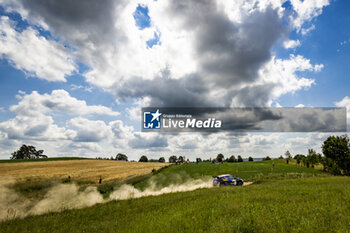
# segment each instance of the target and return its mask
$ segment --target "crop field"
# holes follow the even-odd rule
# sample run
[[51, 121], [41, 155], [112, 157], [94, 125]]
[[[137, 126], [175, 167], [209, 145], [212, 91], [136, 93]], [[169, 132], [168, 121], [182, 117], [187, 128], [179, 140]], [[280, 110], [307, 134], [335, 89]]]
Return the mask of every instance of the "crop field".
[[[0, 211], [0, 232], [350, 232], [350, 178], [332, 176], [317, 169], [302, 167], [291, 164], [286, 164], [284, 160], [265, 161], [215, 164], [211, 163], [191, 163], [161, 168], [149, 175], [136, 177], [133, 181], [110, 188], [114, 183], [90, 186], [78, 184], [77, 182], [59, 184], [45, 189], [45, 182], [39, 184], [44, 186], [43, 190], [21, 189], [23, 182], [13, 186], [3, 186], [5, 191], [0, 196], [0, 203], [7, 191], [11, 200], [1, 205], [8, 211]], [[226, 173], [230, 173], [254, 184], [241, 187], [211, 187], [211, 176]], [[30, 193], [36, 194], [23, 203], [23, 195], [28, 197]], [[90, 160], [94, 162], [104, 162], [113, 163], [116, 161], [106, 161]], [[12, 207], [17, 207], [22, 213], [14, 211]], [[135, 163], [143, 165], [147, 163]]]
[[119, 179], [124, 179], [128, 177], [133, 177], [143, 175], [149, 173], [154, 169], [158, 169], [168, 164], [164, 163], [145, 163], [131, 162], [107, 160], [83, 159], [85, 160], [73, 160], [51, 161], [22, 162], [16, 163], [12, 162], [8, 163], [0, 163], [0, 174], [3, 179], [7, 177], [15, 179], [17, 181], [24, 181], [30, 179], [66, 178], [70, 176], [72, 180], [81, 180], [95, 182], [97, 182], [101, 176], [104, 181]]

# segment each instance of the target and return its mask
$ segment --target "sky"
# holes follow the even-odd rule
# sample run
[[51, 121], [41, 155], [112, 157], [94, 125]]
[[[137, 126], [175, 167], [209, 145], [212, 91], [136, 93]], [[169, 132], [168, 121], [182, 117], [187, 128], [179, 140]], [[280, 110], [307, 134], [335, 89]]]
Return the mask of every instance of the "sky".
[[331, 134], [323, 133], [246, 133], [242, 134], [222, 132], [209, 134], [191, 133], [143, 133], [140, 128], [141, 107], [347, 107], [349, 128], [350, 94], [348, 73], [350, 65], [350, 2], [345, 0], [181, 0], [177, 1], [163, 0], [154, 1], [148, 0], [107, 0], [102, 3], [97, 0], [54, 0], [50, 1], [34, 0], [0, 0], [0, 159], [6, 159], [23, 144], [29, 144], [44, 150], [49, 157], [74, 156], [97, 157], [109, 157], [121, 153], [126, 153], [130, 160], [137, 160], [143, 155], [154, 158], [182, 155], [189, 159], [214, 157], [218, 154], [260, 157], [276, 157], [288, 150], [293, 154], [306, 153], [309, 147], [321, 152], [321, 144]]

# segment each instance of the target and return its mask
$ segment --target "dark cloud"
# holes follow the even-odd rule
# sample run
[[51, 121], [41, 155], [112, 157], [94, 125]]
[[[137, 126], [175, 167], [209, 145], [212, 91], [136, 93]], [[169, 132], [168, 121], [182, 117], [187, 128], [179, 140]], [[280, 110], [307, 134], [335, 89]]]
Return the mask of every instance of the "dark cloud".
[[31, 137], [35, 137], [43, 135], [47, 130], [49, 126], [46, 122], [41, 123], [43, 124], [36, 125], [24, 131], [24, 135], [27, 136]]
[[215, 106], [217, 101], [206, 98], [204, 93], [208, 93], [209, 91], [208, 87], [199, 76], [193, 75], [178, 80], [167, 77], [157, 77], [152, 80], [146, 80], [140, 77], [136, 77], [123, 83], [121, 88], [119, 82], [116, 87], [111, 89], [112, 92], [115, 92], [119, 99], [124, 100], [128, 98], [151, 97], [151, 101], [150, 106], [184, 107], [195, 106]]
[[[257, 11], [244, 19], [240, 24], [230, 21], [227, 16], [217, 9], [214, 1], [172, 1], [167, 12], [174, 17], [183, 19], [183, 27], [194, 35], [195, 50], [200, 66], [200, 71], [177, 80], [167, 76], [163, 77], [157, 77], [151, 80], [140, 77], [135, 77], [118, 86], [112, 90], [121, 99], [129, 97], [151, 97], [151, 106], [185, 107], [190, 106], [229, 106], [235, 97], [241, 106], [266, 106], [270, 99], [271, 85], [250, 86], [242, 89], [238, 86], [242, 83], [246, 84], [254, 82], [258, 77], [257, 71], [271, 58], [271, 48], [286, 31], [283, 27], [276, 10], [268, 8], [263, 12]], [[221, 89], [220, 96], [211, 94]]]
[[141, 137], [140, 135], [136, 134], [134, 139], [130, 140], [129, 141], [128, 143], [131, 148], [138, 149], [155, 148], [164, 147], [168, 147], [168, 143], [166, 138], [161, 136], [162, 135], [156, 135], [153, 137], [148, 138], [146, 137]]
[[62, 38], [72, 46], [79, 50], [78, 56], [82, 61], [90, 63], [91, 59], [97, 58], [96, 62], [99, 60], [105, 63], [104, 52], [113, 48], [110, 44], [116, 41], [120, 43], [127, 40], [123, 32], [115, 27], [115, 23], [120, 9], [125, 5], [126, 1], [122, 0], [118, 1], [110, 0], [105, 0], [102, 2], [98, 0], [85, 0], [81, 1], [75, 0], [20, 0], [20, 2], [29, 14], [29, 19], [38, 22], [43, 21], [48, 25], [51, 32], [57, 37]]

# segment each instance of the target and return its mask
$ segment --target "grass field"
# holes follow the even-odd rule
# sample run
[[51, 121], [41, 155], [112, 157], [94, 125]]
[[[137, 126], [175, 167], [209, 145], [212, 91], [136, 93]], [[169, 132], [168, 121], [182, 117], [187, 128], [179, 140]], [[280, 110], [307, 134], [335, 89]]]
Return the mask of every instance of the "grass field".
[[[327, 175], [320, 170], [298, 166], [286, 164], [284, 160], [273, 160], [269, 161], [246, 162], [238, 163], [225, 163], [221, 164], [203, 163], [192, 163], [173, 166], [163, 170], [151, 178], [135, 184], [137, 188], [143, 189], [148, 186], [150, 179], [160, 187], [168, 186], [170, 184], [177, 183], [181, 183], [189, 179], [229, 173], [235, 176], [242, 178], [246, 181], [252, 181], [257, 182], [268, 179], [275, 179], [293, 177], [305, 177], [318, 175], [319, 176]], [[275, 166], [271, 166], [273, 162]]]
[[[97, 185], [97, 189], [103, 194], [104, 200], [97, 191], [82, 183], [51, 187], [48, 180], [32, 185], [28, 188], [26, 181], [11, 187], [20, 195], [25, 195], [29, 201], [41, 197], [46, 205], [51, 203], [57, 205], [79, 202], [92, 198], [99, 199], [95, 203], [103, 202], [87, 208], [67, 210], [35, 216], [28, 216], [22, 219], [17, 219], [0, 222], [0, 232], [350, 232], [350, 178], [330, 176], [320, 170], [292, 165], [287, 165], [284, 160], [216, 164], [208, 163], [192, 163], [167, 167], [160, 169], [152, 175], [141, 175], [125, 182], [133, 185], [142, 192], [140, 196], [148, 192], [152, 183], [151, 194], [160, 196], [147, 196], [135, 199], [120, 200], [120, 185], [113, 189], [113, 183]], [[152, 189], [169, 191], [169, 187], [181, 187], [186, 184], [189, 186], [200, 179], [207, 180], [210, 176], [224, 173], [229, 173], [242, 178], [246, 181], [254, 181], [253, 185], [241, 187], [204, 188], [189, 192], [179, 192], [160, 195]], [[60, 198], [51, 198], [57, 193], [62, 193]], [[57, 211], [63, 208], [50, 208]], [[119, 199], [115, 201], [107, 201], [114, 198]], [[85, 206], [76, 204], [78, 208]], [[183, 189], [173, 189], [178, 191]]]
[[2, 178], [10, 177], [18, 181], [24, 181], [30, 179], [38, 179], [65, 178], [70, 176], [72, 180], [79, 180], [97, 182], [101, 176], [104, 181], [119, 179], [124, 179], [128, 177], [135, 177], [149, 173], [154, 169], [158, 169], [168, 164], [164, 163], [144, 163], [130, 162], [106, 160], [101, 160], [86, 159], [82, 160], [74, 160], [44, 161], [9, 163], [0, 163], [0, 174]]
[[265, 181], [257, 185], [242, 187], [230, 187], [206, 189], [202, 189], [191, 192], [173, 193], [160, 196], [147, 197], [122, 201], [115, 201], [79, 210], [67, 210], [60, 213], [53, 213], [40, 216], [34, 216], [0, 223], [0, 232], [348, 232], [350, 228], [350, 177], [317, 177], [311, 178], [276, 180]]

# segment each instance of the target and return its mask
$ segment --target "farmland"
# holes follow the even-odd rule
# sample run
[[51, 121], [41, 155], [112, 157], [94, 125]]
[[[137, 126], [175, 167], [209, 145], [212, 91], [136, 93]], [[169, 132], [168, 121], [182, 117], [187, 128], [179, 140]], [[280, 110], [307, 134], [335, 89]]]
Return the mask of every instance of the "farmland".
[[128, 177], [133, 177], [143, 175], [149, 173], [154, 169], [158, 169], [168, 164], [164, 163], [143, 163], [106, 160], [83, 159], [79, 160], [40, 161], [28, 162], [22, 162], [16, 163], [12, 162], [8, 163], [0, 163], [0, 173], [2, 177], [9, 177], [13, 178], [17, 181], [23, 181], [29, 179], [40, 179], [61, 178], [65, 178], [69, 176], [74, 180], [79, 180], [97, 182], [101, 176], [104, 181], [120, 179], [124, 179]]
[[[32, 216], [0, 222], [0, 232], [345, 232], [350, 230], [350, 178], [332, 176], [317, 169], [302, 167], [291, 164], [287, 165], [284, 160], [215, 164], [209, 163], [192, 163], [172, 166], [160, 169], [152, 175], [136, 177], [132, 182], [126, 181], [141, 191], [136, 199], [121, 198], [119, 189], [120, 185], [106, 192], [103, 200], [96, 191], [92, 191], [84, 185], [79, 187], [89, 191], [74, 191], [76, 195], [86, 200], [92, 193], [94, 198], [99, 198], [95, 205], [89, 207], [76, 209], [67, 208], [66, 210], [51, 208], [55, 212]], [[229, 173], [242, 178], [246, 181], [254, 181], [253, 185], [241, 187], [200, 188], [189, 193], [176, 187], [189, 187], [197, 181], [207, 182], [211, 175]], [[58, 204], [62, 200], [66, 204], [75, 200], [82, 201], [75, 196], [65, 196], [50, 203]], [[40, 198], [47, 198], [54, 193], [65, 187], [73, 188], [73, 186], [59, 186], [54, 192], [46, 190]], [[162, 190], [168, 187], [174, 188], [162, 195], [155, 190]]]

